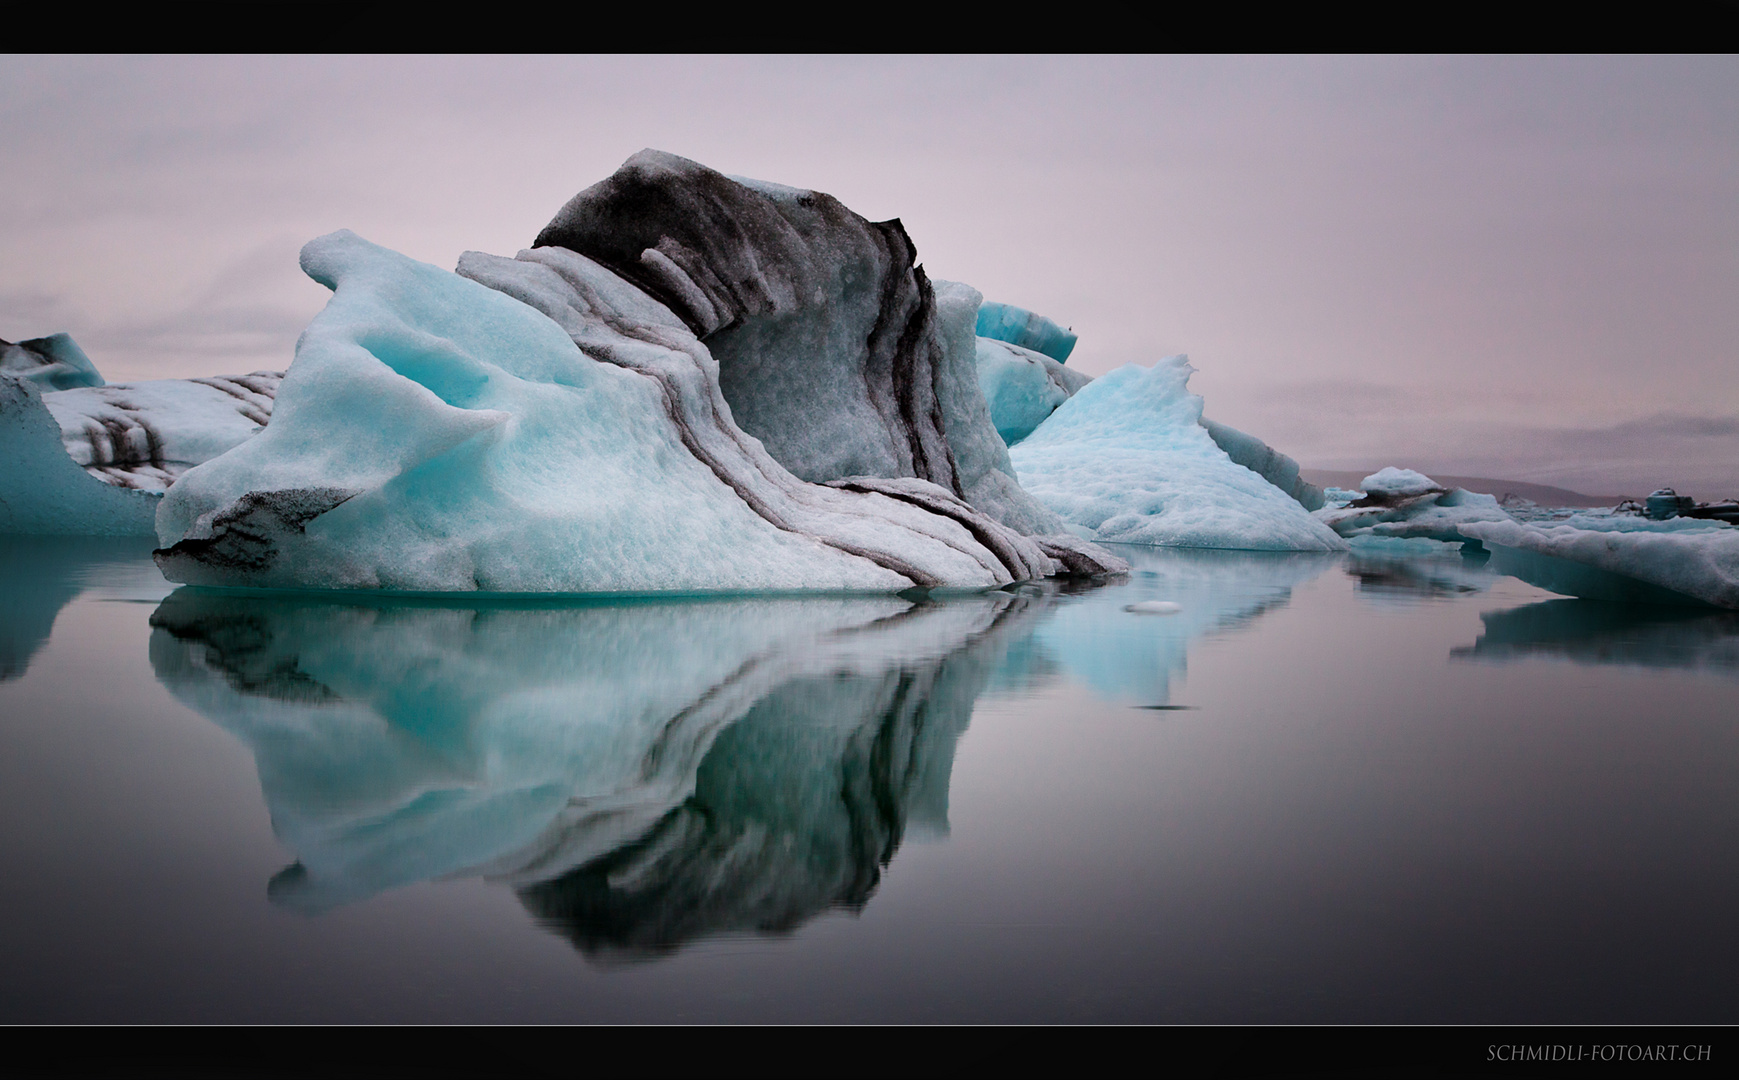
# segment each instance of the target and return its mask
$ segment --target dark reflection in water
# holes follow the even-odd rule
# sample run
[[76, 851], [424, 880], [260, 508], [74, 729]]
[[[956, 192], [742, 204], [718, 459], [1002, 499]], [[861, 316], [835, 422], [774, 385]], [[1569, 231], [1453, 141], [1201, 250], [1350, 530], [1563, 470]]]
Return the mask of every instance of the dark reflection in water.
[[0, 682], [23, 677], [36, 653], [46, 644], [59, 611], [94, 582], [121, 576], [141, 577], [140, 567], [161, 582], [148, 560], [153, 543], [149, 538], [43, 537], [0, 535]]
[[1634, 605], [1564, 598], [1481, 615], [1485, 630], [1473, 645], [1452, 650], [1455, 658], [1502, 662], [1551, 657], [1588, 665], [1614, 664], [1666, 669], [1694, 670], [1739, 677], [1739, 613], [1650, 605]]
[[352, 604], [181, 591], [168, 598], [152, 617], [151, 663], [165, 687], [251, 746], [276, 833], [299, 859], [270, 882], [273, 901], [313, 913], [417, 880], [478, 875], [516, 887], [530, 910], [590, 954], [617, 959], [660, 954], [703, 934], [732, 930], [785, 931], [829, 907], [861, 907], [910, 828], [944, 834], [954, 745], [993, 669], [1054, 597], [997, 593], [930, 604], [896, 598], [756, 599], [456, 608], [433, 604]]
[[1487, 568], [1489, 553], [1482, 548], [1429, 554], [1412, 553], [1398, 546], [1394, 552], [1357, 548], [1346, 556], [1345, 572], [1355, 580], [1360, 596], [1376, 604], [1403, 604], [1424, 600], [1450, 599], [1487, 591], [1498, 576]]
[[[907, 834], [945, 835], [954, 746], [987, 687], [1027, 689], [1065, 675], [1130, 702], [1163, 708], [1193, 640], [1242, 628], [1333, 563], [1320, 557], [1131, 551], [1136, 573], [1115, 590], [1049, 584], [929, 603], [896, 597], [772, 598], [471, 606], [401, 600], [364, 603], [179, 590], [152, 615], [151, 665], [174, 695], [239, 737], [253, 752], [275, 832], [297, 859], [268, 884], [273, 902], [312, 914], [417, 881], [476, 875], [512, 886], [538, 920], [606, 963], [664, 954], [693, 939], [718, 932], [787, 932], [823, 910], [862, 907]], [[1163, 599], [1177, 608], [1163, 617], [1130, 613], [1128, 604]]]

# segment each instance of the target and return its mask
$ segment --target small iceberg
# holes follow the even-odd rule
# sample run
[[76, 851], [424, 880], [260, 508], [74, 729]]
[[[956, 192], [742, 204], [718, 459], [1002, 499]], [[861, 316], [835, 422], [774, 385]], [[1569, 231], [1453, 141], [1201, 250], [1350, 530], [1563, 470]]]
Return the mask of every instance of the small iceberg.
[[1514, 520], [1493, 496], [1446, 487], [1420, 472], [1389, 466], [1363, 479], [1360, 492], [1340, 493], [1354, 497], [1321, 507], [1314, 516], [1344, 538], [1420, 539], [1451, 543], [1474, 539], [1462, 531], [1465, 525], [1483, 522], [1506, 522]]
[[0, 341], [0, 532], [16, 534], [150, 536], [163, 493], [184, 473], [251, 438], [269, 421], [281, 373], [262, 371], [245, 375], [108, 384], [68, 334], [14, 344]]

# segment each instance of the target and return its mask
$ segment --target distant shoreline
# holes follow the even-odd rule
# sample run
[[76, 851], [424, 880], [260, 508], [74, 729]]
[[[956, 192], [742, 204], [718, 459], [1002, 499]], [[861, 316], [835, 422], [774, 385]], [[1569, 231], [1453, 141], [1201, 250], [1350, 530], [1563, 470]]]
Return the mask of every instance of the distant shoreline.
[[[1599, 507], [1613, 506], [1626, 498], [1636, 498], [1640, 496], [1608, 496], [1590, 495], [1554, 486], [1518, 481], [1429, 473], [1432, 478], [1445, 486], [1463, 488], [1469, 491], [1490, 494], [1500, 498], [1506, 494], [1514, 494], [1542, 506]], [[1333, 486], [1348, 489], [1357, 489], [1362, 479], [1378, 470], [1352, 471], [1303, 468], [1299, 474], [1308, 482], [1322, 487]]]

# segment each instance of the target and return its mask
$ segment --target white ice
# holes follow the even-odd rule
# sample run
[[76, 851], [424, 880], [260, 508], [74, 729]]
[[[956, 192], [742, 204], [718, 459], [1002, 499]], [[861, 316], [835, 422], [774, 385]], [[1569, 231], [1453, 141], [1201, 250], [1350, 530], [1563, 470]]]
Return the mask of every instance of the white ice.
[[1549, 591], [1588, 598], [1652, 603], [1697, 602], [1739, 610], [1739, 528], [1719, 522], [1679, 519], [1657, 522], [1638, 517], [1586, 514], [1555, 524], [1526, 524], [1514, 521], [1476, 523], [1460, 526], [1465, 535], [1481, 541], [1493, 551], [1493, 566]]
[[1343, 549], [1344, 542], [1287, 494], [1251, 470], [1232, 461], [1201, 425], [1202, 399], [1186, 388], [1191, 369], [1186, 357], [1174, 355], [1146, 368], [1131, 364], [1094, 380], [1065, 402], [1029, 436], [1009, 451], [1022, 485], [1081, 534], [1093, 540], [1150, 545], [1259, 550], [1322, 551]]

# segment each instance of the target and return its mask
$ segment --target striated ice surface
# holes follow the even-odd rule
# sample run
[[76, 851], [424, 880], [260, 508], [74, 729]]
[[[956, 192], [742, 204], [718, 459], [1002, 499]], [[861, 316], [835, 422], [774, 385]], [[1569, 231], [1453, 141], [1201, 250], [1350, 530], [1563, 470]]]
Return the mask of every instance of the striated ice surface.
[[536, 250], [573, 252], [632, 283], [670, 311], [704, 347], [732, 424], [759, 441], [773, 460], [800, 479], [821, 484], [864, 478], [927, 480], [1025, 536], [1062, 533], [1063, 524], [1019, 488], [978, 386], [973, 333], [983, 297], [968, 286], [931, 280], [916, 260], [916, 247], [899, 221], [869, 222], [828, 194], [725, 175], [676, 155], [647, 150], [633, 156], [609, 178], [577, 194], [537, 236]]
[[511, 260], [471, 252], [454, 275], [341, 232], [309, 243], [302, 265], [335, 295], [301, 338], [269, 428], [243, 446], [187, 474], [167, 496], [158, 517], [161, 565], [173, 580], [212, 584], [453, 592], [700, 592], [754, 590], [896, 590], [910, 587], [983, 588], [1056, 572], [1062, 564], [1045, 552], [1092, 561], [1061, 544], [1045, 547], [976, 511], [952, 492], [918, 478], [855, 477], [822, 486], [796, 479], [732, 422], [709, 351], [668, 307], [595, 261], [562, 248], [541, 248]]
[[72, 535], [152, 535], [159, 496], [185, 471], [247, 440], [268, 422], [281, 373], [255, 372], [249, 375], [107, 384], [71, 338], [61, 334], [6, 347], [0, 384], [0, 532]]
[[136, 382], [45, 393], [42, 401], [61, 429], [63, 446], [69, 457], [97, 479], [122, 487], [162, 492], [191, 467], [220, 455], [254, 435], [268, 423], [282, 373], [259, 370], [248, 375]]
[[1322, 551], [1342, 549], [1345, 543], [1290, 496], [1251, 470], [1234, 462], [1201, 425], [1202, 399], [1186, 389], [1191, 369], [1186, 357], [1174, 355], [1146, 368], [1131, 364], [1100, 377], [1076, 393], [1009, 453], [1023, 486], [1084, 536], [1099, 541], [1153, 545], [1260, 550]]

